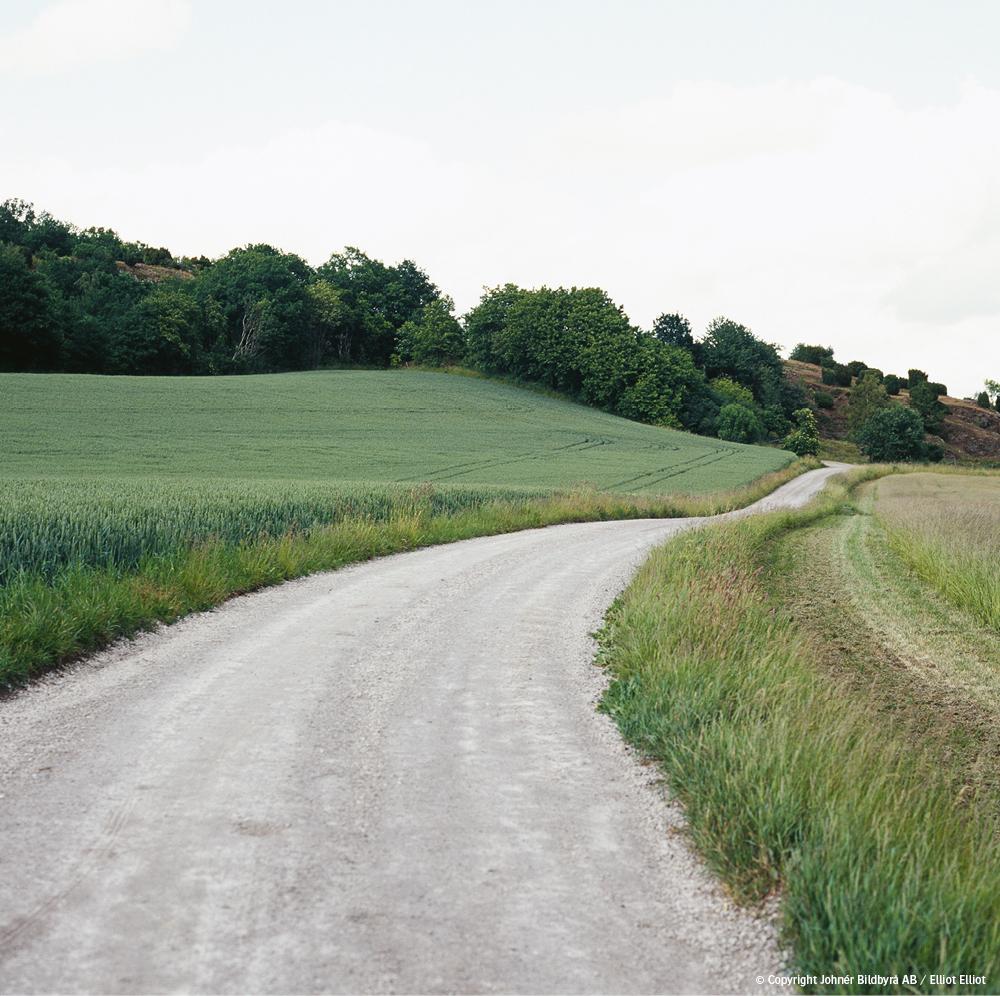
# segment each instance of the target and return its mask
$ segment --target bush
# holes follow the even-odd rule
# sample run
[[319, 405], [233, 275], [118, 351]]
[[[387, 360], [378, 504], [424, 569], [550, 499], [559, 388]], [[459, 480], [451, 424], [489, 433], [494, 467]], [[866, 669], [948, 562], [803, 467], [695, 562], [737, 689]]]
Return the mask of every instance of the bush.
[[730, 403], [723, 406], [720, 410], [717, 422], [717, 434], [719, 438], [728, 441], [744, 443], [753, 443], [759, 441], [763, 436], [764, 432], [763, 427], [758, 417], [752, 410], [741, 404], [735, 403]]
[[926, 381], [918, 381], [910, 388], [910, 405], [920, 415], [925, 429], [929, 432], [936, 433], [941, 427], [948, 409], [937, 399], [941, 393], [938, 389], [944, 385], [932, 384]]
[[788, 433], [791, 427], [791, 423], [784, 413], [784, 411], [780, 405], [769, 405], [761, 412], [761, 420], [768, 438], [781, 439]]
[[929, 387], [936, 392], [938, 396], [948, 396], [947, 386], [939, 382], [929, 382]]
[[814, 400], [817, 407], [824, 409], [832, 409], [834, 406], [834, 399], [832, 395], [826, 392], [819, 391], [814, 394]]
[[850, 387], [852, 380], [852, 376], [847, 366], [840, 364], [835, 364], [831, 366], [825, 366], [822, 368], [821, 379], [823, 384]]
[[922, 381], [926, 382], [928, 379], [926, 372], [912, 368], [908, 370], [907, 381], [907, 386], [912, 387], [917, 383]]
[[860, 378], [863, 372], [867, 369], [867, 365], [861, 361], [856, 360], [848, 363], [846, 367], [853, 378]]
[[803, 408], [796, 411], [794, 415], [796, 426], [784, 440], [783, 447], [800, 456], [817, 455], [819, 450], [819, 440], [818, 429], [815, 415], [807, 408]]
[[925, 454], [925, 458], [930, 462], [937, 463], [942, 461], [945, 451], [943, 445], [936, 442], [926, 443]]
[[874, 462], [909, 461], [923, 459], [926, 455], [923, 421], [915, 410], [896, 404], [874, 413], [856, 433], [856, 441], [860, 450]]
[[847, 417], [849, 428], [852, 438], [877, 410], [884, 408], [891, 404], [887, 392], [875, 373], [865, 370], [849, 394]]
[[790, 355], [791, 360], [823, 366], [826, 360], [832, 361], [834, 353], [833, 348], [816, 345], [809, 345], [800, 343], [795, 346]]
[[889, 374], [884, 377], [883, 382], [887, 392], [891, 396], [897, 396], [900, 392], [901, 388], [906, 386], [906, 382], [901, 378], [894, 374]]
[[981, 391], [976, 398], [976, 403], [981, 407], [985, 409], [990, 409], [991, 407], [989, 395], [986, 391]]

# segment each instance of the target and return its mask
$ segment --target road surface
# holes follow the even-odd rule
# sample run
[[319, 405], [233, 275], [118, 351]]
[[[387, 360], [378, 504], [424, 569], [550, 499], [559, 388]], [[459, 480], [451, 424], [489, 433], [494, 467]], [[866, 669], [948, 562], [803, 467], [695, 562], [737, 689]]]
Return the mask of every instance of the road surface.
[[[590, 634], [647, 551], [693, 520], [645, 520], [570, 525], [462, 542], [386, 558], [256, 593], [121, 645], [0, 701], [0, 992], [698, 992], [756, 991], [755, 977], [780, 967], [773, 924], [735, 909], [694, 859], [678, 829], [681, 816], [594, 706], [603, 686]], [[765, 500], [765, 505], [802, 504], [838, 467], [804, 474]]]

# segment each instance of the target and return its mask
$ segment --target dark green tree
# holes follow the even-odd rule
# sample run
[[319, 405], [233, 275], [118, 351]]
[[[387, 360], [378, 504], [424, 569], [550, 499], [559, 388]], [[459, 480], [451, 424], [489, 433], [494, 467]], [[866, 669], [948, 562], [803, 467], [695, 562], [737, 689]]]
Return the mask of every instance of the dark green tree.
[[15, 371], [47, 370], [55, 368], [59, 358], [60, 340], [56, 317], [49, 290], [43, 280], [31, 269], [22, 249], [11, 244], [0, 244], [0, 370]]
[[764, 407], [776, 403], [790, 411], [795, 401], [785, 393], [784, 367], [776, 347], [759, 339], [747, 327], [728, 319], [718, 318], [710, 324], [701, 345], [705, 372], [710, 379], [720, 376], [726, 376], [749, 388], [758, 404]]
[[816, 345], [811, 345], [800, 343], [795, 346], [790, 355], [791, 360], [822, 366], [825, 361], [832, 361], [834, 354], [833, 348]]
[[418, 317], [424, 306], [439, 297], [439, 290], [412, 261], [406, 260], [395, 266], [389, 266], [354, 247], [349, 247], [342, 253], [335, 254], [317, 271], [319, 276], [340, 291], [347, 316], [350, 359], [355, 362], [377, 365], [388, 365], [391, 356], [396, 350], [396, 335], [404, 323]]
[[647, 334], [639, 334], [631, 366], [626, 376], [627, 385], [616, 407], [617, 413], [627, 418], [648, 423], [678, 428], [684, 426], [685, 410], [701, 396], [710, 396], [702, 371], [696, 368], [691, 353], [681, 347], [669, 345]]
[[695, 342], [689, 321], [682, 315], [678, 313], [663, 313], [653, 323], [652, 333], [654, 337], [665, 345], [678, 346], [693, 353], [695, 348]]
[[923, 423], [917, 411], [894, 403], [889, 407], [878, 410], [859, 430], [856, 437], [859, 449], [874, 462], [910, 461], [923, 459], [926, 454]]
[[221, 307], [227, 329], [228, 364], [233, 371], [269, 371], [303, 369], [315, 362], [311, 321], [311, 302], [307, 289], [313, 273], [303, 259], [263, 244], [233, 250], [198, 278], [198, 289], [202, 295], [214, 299]]
[[925, 430], [932, 433], [939, 433], [948, 410], [938, 399], [941, 393], [939, 389], [942, 385], [932, 384], [925, 380], [919, 380], [911, 383], [910, 392], [910, 405], [921, 417]]

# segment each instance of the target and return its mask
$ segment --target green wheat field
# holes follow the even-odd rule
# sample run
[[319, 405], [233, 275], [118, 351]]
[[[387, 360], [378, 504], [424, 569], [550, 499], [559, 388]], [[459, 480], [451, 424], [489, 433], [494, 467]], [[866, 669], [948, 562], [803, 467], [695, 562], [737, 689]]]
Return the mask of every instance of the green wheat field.
[[624, 495], [697, 495], [730, 490], [787, 465], [794, 458], [780, 450], [734, 444], [632, 422], [550, 396], [478, 378], [413, 371], [325, 371], [237, 378], [106, 377], [74, 375], [0, 375], [0, 392], [5, 418], [0, 435], [0, 584], [23, 571], [49, 576], [68, 564], [135, 566], [141, 559], [208, 536], [232, 543], [301, 531], [350, 518], [379, 522], [406, 513], [448, 514], [499, 501], [525, 501], [581, 487]]

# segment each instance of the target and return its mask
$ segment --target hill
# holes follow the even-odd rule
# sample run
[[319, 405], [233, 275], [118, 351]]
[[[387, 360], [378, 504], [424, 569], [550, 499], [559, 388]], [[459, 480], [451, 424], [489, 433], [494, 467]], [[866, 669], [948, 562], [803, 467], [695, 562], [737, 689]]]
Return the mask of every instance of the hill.
[[[966, 399], [942, 396], [940, 400], [948, 410], [939, 441], [944, 447], [946, 459], [962, 461], [976, 460], [995, 461], [1000, 460], [1000, 413], [983, 408]], [[857, 449], [848, 441], [847, 408], [849, 388], [822, 383], [821, 366], [787, 359], [785, 365], [787, 379], [805, 388], [810, 402], [817, 412], [821, 438], [827, 443], [825, 450], [829, 455], [847, 459], [858, 459]], [[832, 407], [825, 408], [817, 405], [816, 397], [824, 393], [832, 399]], [[908, 403], [909, 395], [907, 389], [902, 389], [896, 400]]]
[[93, 476], [308, 481], [422, 483], [555, 489], [587, 484], [603, 490], [631, 493], [703, 493], [735, 487], [789, 464], [793, 455], [776, 449], [742, 445], [633, 422], [584, 406], [485, 379], [409, 370], [368, 371], [346, 370], [236, 377], [111, 377], [56, 374], [0, 374], [6, 414], [0, 472], [4, 478]]

